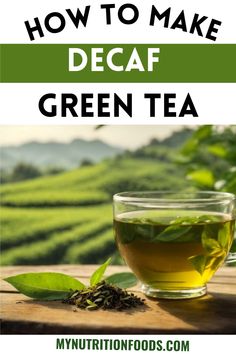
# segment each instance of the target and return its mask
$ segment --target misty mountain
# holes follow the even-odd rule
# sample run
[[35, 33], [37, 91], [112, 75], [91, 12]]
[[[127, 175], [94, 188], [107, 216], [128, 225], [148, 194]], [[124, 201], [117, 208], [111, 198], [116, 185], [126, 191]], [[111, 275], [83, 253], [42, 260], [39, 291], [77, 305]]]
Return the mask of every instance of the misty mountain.
[[9, 169], [15, 166], [17, 163], [22, 162], [29, 163], [42, 168], [50, 166], [54, 166], [66, 168], [71, 168], [78, 167], [84, 159], [96, 162], [108, 157], [112, 157], [122, 152], [122, 148], [108, 144], [100, 140], [93, 140], [89, 141], [81, 139], [76, 139], [68, 143], [49, 142], [45, 143], [35, 142], [34, 141], [16, 146], [12, 146], [0, 147], [0, 163], [1, 169]]
[[151, 142], [146, 146], [164, 146], [172, 148], [177, 148], [182, 146], [186, 141], [188, 139], [192, 136], [193, 130], [189, 128], [186, 127], [182, 129], [182, 130], [174, 132], [169, 136], [162, 140], [156, 139], [155, 138], [151, 140]]

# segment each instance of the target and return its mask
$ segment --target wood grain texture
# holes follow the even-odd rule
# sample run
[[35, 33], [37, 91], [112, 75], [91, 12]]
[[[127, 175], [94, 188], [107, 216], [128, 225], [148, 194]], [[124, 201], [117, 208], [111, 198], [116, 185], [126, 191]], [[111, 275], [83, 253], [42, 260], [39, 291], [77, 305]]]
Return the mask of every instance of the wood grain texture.
[[[222, 268], [214, 276], [208, 287], [208, 295], [201, 298], [189, 300], [158, 300], [146, 299], [147, 307], [143, 309], [129, 310], [124, 312], [108, 311], [88, 311], [77, 309], [73, 306], [63, 304], [59, 301], [48, 302], [44, 301], [34, 301], [17, 292], [7, 283], [1, 280], [1, 320], [3, 333], [50, 334], [55, 333], [59, 334], [120, 333], [141, 333], [145, 334], [168, 333], [236, 333], [236, 268]], [[76, 277], [86, 282], [96, 266], [92, 265], [81, 265], [75, 266], [67, 265], [55, 266], [1, 267], [1, 278], [20, 273], [40, 271], [51, 271], [62, 272]], [[107, 274], [128, 270], [122, 266], [110, 266]], [[141, 297], [145, 298], [138, 286], [131, 289]]]

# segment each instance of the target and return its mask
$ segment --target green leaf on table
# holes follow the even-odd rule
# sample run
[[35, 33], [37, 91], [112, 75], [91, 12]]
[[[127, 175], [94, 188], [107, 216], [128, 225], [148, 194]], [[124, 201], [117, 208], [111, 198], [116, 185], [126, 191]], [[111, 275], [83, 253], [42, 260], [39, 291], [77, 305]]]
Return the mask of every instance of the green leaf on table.
[[93, 286], [100, 282], [105, 272], [107, 267], [110, 263], [111, 262], [111, 258], [108, 259], [108, 260], [97, 269], [96, 270], [92, 275], [90, 278], [90, 285]]
[[105, 279], [106, 282], [110, 284], [118, 286], [118, 287], [126, 289], [134, 286], [138, 283], [138, 280], [134, 274], [130, 272], [124, 272], [120, 273], [117, 273], [110, 276]]
[[180, 238], [182, 236], [186, 235], [192, 228], [192, 226], [176, 225], [173, 225], [166, 227], [162, 232], [155, 236], [154, 241], [170, 242]]
[[82, 290], [86, 286], [79, 281], [67, 275], [61, 273], [45, 272], [40, 273], [27, 273], [9, 277], [4, 279], [7, 282], [14, 286], [18, 291], [27, 296], [35, 299], [48, 300], [56, 300], [63, 299], [71, 293], [76, 290]]

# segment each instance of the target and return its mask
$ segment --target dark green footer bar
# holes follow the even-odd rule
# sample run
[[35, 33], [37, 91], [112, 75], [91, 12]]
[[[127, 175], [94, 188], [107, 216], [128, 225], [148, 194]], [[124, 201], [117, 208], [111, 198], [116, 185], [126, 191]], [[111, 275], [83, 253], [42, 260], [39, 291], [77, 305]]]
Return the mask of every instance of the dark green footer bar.
[[[236, 82], [236, 72], [235, 68], [236, 58], [236, 44], [230, 44], [111, 44], [4, 44], [0, 45], [1, 53], [1, 61], [0, 82], [6, 82], [27, 83], [34, 82], [38, 83], [45, 82], [135, 82], [174, 83], [189, 82], [193, 83]], [[87, 64], [82, 71], [69, 71], [69, 48], [78, 48], [83, 51], [83, 64]], [[79, 66], [82, 62], [81, 54], [75, 53], [73, 57], [73, 66]], [[148, 48], [159, 48], [160, 53], [149, 54], [148, 60]], [[148, 62], [152, 67], [152, 57], [157, 58], [153, 60], [153, 71], [148, 71]], [[113, 67], [109, 66], [106, 58], [110, 57]], [[96, 67], [98, 68], [103, 71], [96, 71]], [[119, 70], [114, 72], [114, 67]], [[96, 48], [100, 48], [96, 54]], [[95, 66], [95, 72], [91, 69]], [[139, 71], [141, 67], [145, 71]]]

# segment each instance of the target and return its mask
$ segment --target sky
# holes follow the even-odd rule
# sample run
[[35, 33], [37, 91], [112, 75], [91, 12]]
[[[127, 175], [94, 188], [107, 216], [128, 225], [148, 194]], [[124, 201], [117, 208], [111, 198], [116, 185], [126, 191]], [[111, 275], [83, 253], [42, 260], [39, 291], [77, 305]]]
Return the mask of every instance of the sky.
[[184, 127], [180, 125], [146, 125], [142, 126], [138, 125], [122, 126], [115, 125], [104, 126], [102, 129], [96, 130], [94, 126], [90, 126], [85, 126], [0, 126], [0, 146], [13, 145], [17, 145], [31, 141], [46, 142], [50, 141], [63, 142], [69, 142], [74, 139], [81, 138], [88, 140], [96, 139], [100, 139], [110, 144], [129, 149], [134, 149], [147, 143], [153, 138], [163, 139], [175, 131], [180, 130]]

